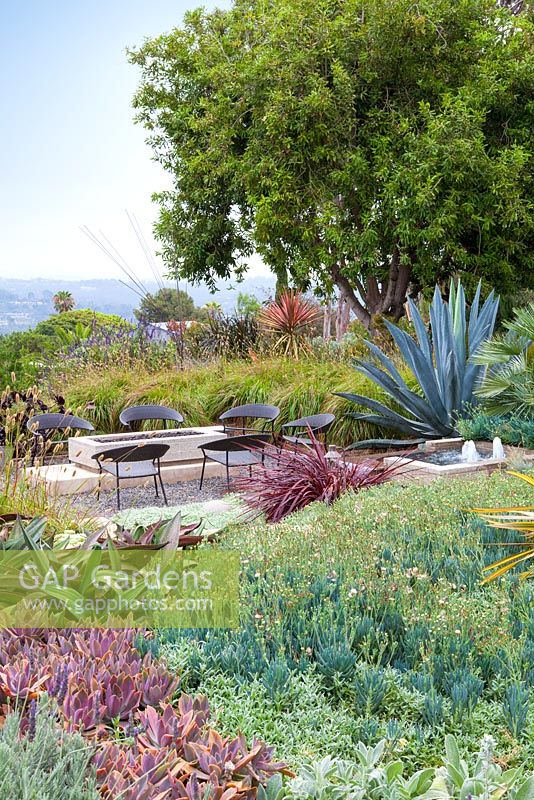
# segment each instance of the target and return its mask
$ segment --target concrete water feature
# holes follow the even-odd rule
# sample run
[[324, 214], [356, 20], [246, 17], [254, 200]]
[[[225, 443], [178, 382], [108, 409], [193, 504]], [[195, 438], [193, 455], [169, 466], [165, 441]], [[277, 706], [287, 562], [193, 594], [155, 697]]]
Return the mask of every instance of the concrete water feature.
[[[513, 455], [520, 453], [525, 460], [530, 461], [534, 460], [534, 453], [509, 446], [504, 447], [497, 436], [492, 442], [465, 440], [461, 438], [449, 438], [437, 440], [430, 440], [419, 446], [409, 458], [402, 459], [403, 468], [401, 476], [427, 483], [435, 478], [456, 476], [472, 477], [478, 474], [488, 474], [506, 466], [507, 459]], [[398, 457], [388, 457], [384, 459], [384, 464], [399, 463]]]
[[[27, 476], [31, 483], [45, 485], [48, 493], [62, 495], [95, 491], [100, 483], [102, 490], [113, 489], [116, 483], [112, 475], [106, 474], [99, 476], [98, 467], [92, 456], [103, 450], [121, 448], [130, 444], [142, 447], [147, 444], [166, 444], [170, 448], [161, 461], [161, 470], [163, 482], [169, 484], [199, 479], [202, 462], [202, 453], [198, 446], [217, 439], [226, 438], [226, 434], [217, 425], [190, 429], [179, 429], [70, 437], [68, 441], [69, 464], [55, 464], [27, 469]], [[206, 478], [221, 476], [225, 474], [223, 465], [210, 461], [206, 466]], [[139, 478], [121, 480], [121, 486], [126, 487], [148, 484], [153, 479]]]

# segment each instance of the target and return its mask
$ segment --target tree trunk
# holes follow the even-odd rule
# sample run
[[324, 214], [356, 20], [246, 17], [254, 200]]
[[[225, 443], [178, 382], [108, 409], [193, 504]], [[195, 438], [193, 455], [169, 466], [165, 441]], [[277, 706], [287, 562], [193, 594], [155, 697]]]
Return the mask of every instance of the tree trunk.
[[340, 342], [347, 330], [350, 319], [350, 307], [344, 293], [340, 292], [336, 315], [336, 340]]
[[407, 292], [412, 271], [412, 265], [401, 263], [399, 249], [395, 247], [391, 257], [387, 279], [381, 282], [374, 276], [356, 278], [351, 282], [342, 272], [347, 263], [340, 263], [332, 270], [332, 276], [341, 296], [358, 319], [368, 330], [372, 329], [373, 316], [385, 315], [397, 321], [403, 316]]
[[328, 341], [331, 337], [332, 306], [331, 300], [329, 298], [323, 307], [323, 340]]

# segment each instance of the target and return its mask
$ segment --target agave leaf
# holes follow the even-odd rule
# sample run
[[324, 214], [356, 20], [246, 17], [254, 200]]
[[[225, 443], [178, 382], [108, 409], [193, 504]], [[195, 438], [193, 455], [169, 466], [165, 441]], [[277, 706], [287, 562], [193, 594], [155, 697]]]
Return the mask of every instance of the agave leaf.
[[479, 281], [471, 306], [469, 318], [468, 331], [468, 340], [470, 344], [474, 341], [476, 328], [478, 323], [480, 303], [481, 293], [481, 281]]
[[[412, 420], [402, 416], [379, 401], [356, 394], [348, 393], [336, 393], [337, 395], [360, 405], [366, 406], [380, 415], [389, 420], [388, 425], [391, 426], [397, 423], [404, 427], [409, 426], [409, 430], [427, 431], [431, 430], [430, 426], [419, 420]], [[350, 416], [357, 419], [365, 419], [365, 416], [357, 416], [353, 413], [349, 412]]]
[[448, 411], [450, 418], [455, 410], [459, 408], [460, 404], [460, 400], [461, 378], [459, 374], [455, 352], [451, 350], [446, 357], [446, 361], [444, 375], [448, 375], [450, 379], [442, 381], [444, 385], [443, 390], [444, 404]]
[[[368, 340], [363, 341], [370, 351], [382, 365], [387, 372], [391, 375], [398, 385], [404, 387], [407, 391], [409, 389], [402, 376], [395, 366], [392, 360], [377, 346], [372, 342]], [[365, 363], [360, 359], [354, 359], [355, 365]]]
[[[356, 367], [360, 373], [372, 380], [384, 390], [389, 396], [406, 410], [417, 418], [421, 418], [425, 422], [431, 426], [435, 422], [436, 416], [434, 410], [424, 399], [414, 392], [407, 388], [403, 381], [403, 386], [399, 386], [392, 378], [373, 364], [365, 362], [362, 362]], [[444, 424], [442, 432], [445, 434], [452, 430], [452, 426]]]
[[419, 345], [425, 357], [430, 364], [432, 360], [432, 348], [427, 333], [425, 324], [417, 307], [410, 297], [408, 301], [411, 316], [414, 327]]
[[449, 420], [449, 415], [443, 403], [433, 366], [426, 361], [421, 351], [412, 337], [386, 321], [386, 325], [403, 356], [410, 367], [429, 403], [434, 409], [437, 417], [443, 424]]
[[456, 295], [454, 282], [452, 282], [449, 303], [451, 310], [453, 334], [455, 340], [458, 365], [465, 365], [466, 359], [466, 301], [464, 289], [460, 282], [458, 285], [458, 291]]
[[354, 419], [363, 421], [383, 427], [392, 428], [400, 431], [409, 435], [414, 435], [414, 432], [425, 436], [426, 439], [431, 438], [437, 438], [435, 431], [431, 431], [428, 426], [403, 418], [392, 419], [391, 415], [377, 415], [353, 412], [346, 414]]
[[394, 447], [399, 448], [406, 447], [410, 448], [426, 442], [425, 437], [408, 441], [404, 439], [375, 439], [361, 440], [352, 444], [345, 448], [346, 451], [376, 448], [384, 449], [390, 447]]
[[447, 331], [445, 323], [445, 307], [438, 287], [436, 287], [434, 293], [433, 301], [430, 307], [430, 317], [434, 354], [434, 361], [431, 368], [435, 369], [436, 379], [438, 383], [440, 392], [443, 394], [445, 390], [444, 372], [441, 366], [451, 350], [453, 345], [452, 332], [452, 327], [449, 331], [449, 335], [447, 338]]

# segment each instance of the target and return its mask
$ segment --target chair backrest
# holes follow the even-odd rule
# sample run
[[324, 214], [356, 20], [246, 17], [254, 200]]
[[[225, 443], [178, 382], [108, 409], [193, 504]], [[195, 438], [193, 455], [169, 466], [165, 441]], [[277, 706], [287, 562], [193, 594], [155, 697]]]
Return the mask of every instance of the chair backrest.
[[44, 432], [57, 430], [74, 429], [90, 431], [94, 431], [93, 425], [79, 416], [55, 412], [57, 413], [48, 413], [33, 415], [28, 421], [26, 427], [35, 433], [40, 434]]
[[203, 451], [229, 452], [233, 452], [241, 450], [259, 449], [263, 449], [271, 439], [271, 434], [257, 433], [259, 434], [253, 434], [230, 437], [223, 439], [218, 439], [198, 446]]
[[293, 420], [283, 424], [281, 428], [310, 428], [314, 432], [324, 431], [330, 427], [335, 420], [335, 415], [331, 413], [320, 414], [312, 415]]
[[246, 404], [229, 409], [219, 416], [219, 420], [223, 422], [234, 419], [264, 419], [269, 421], [273, 421], [280, 415], [280, 410], [277, 406], [262, 404]]
[[151, 420], [173, 421], [179, 425], [184, 422], [183, 416], [176, 410], [160, 405], [148, 405], [133, 406], [125, 409], [120, 413], [119, 421], [125, 426], [129, 427], [132, 422]]
[[98, 462], [102, 461], [106, 461], [110, 463], [125, 462], [131, 462], [154, 461], [163, 457], [169, 449], [169, 445], [156, 443], [150, 443], [146, 444], [140, 443], [135, 445], [130, 445], [123, 447], [105, 449], [93, 455], [92, 458]]

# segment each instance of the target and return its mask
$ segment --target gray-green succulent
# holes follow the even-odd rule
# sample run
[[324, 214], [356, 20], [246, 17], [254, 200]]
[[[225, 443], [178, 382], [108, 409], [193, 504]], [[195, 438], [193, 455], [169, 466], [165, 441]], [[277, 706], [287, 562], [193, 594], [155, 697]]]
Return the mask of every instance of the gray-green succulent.
[[370, 409], [374, 414], [351, 412], [353, 418], [394, 429], [409, 435], [429, 439], [454, 435], [457, 416], [463, 408], [476, 402], [474, 393], [485, 371], [485, 366], [474, 362], [473, 358], [483, 343], [493, 335], [499, 301], [492, 291], [481, 305], [481, 286], [479, 282], [470, 310], [468, 311], [464, 289], [459, 281], [457, 287], [451, 284], [448, 303], [444, 301], [437, 285], [430, 308], [430, 331], [427, 327], [415, 303], [410, 299], [408, 303], [415, 334], [415, 339], [398, 326], [386, 321], [386, 326], [402, 357], [417, 382], [416, 390], [410, 388], [390, 357], [372, 341], [365, 342], [375, 361], [355, 360], [356, 369], [380, 387], [407, 415], [397, 412], [384, 403], [358, 394], [340, 393], [341, 397]]

